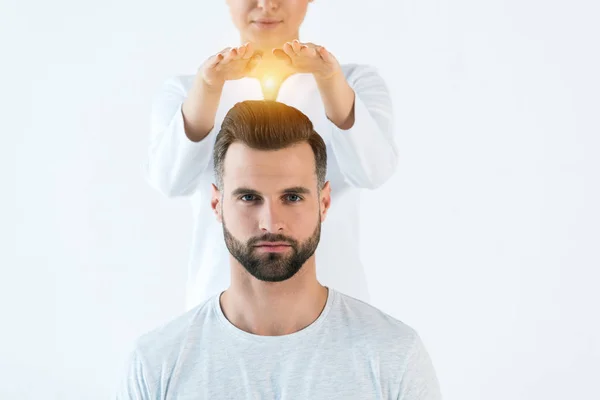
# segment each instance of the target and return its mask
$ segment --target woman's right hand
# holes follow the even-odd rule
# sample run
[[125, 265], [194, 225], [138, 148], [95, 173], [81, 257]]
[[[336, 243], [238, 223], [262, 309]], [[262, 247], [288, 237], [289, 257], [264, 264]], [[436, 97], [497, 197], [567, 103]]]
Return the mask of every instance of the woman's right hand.
[[252, 43], [233, 48], [229, 47], [206, 60], [199, 69], [199, 72], [206, 85], [217, 88], [222, 86], [226, 80], [236, 80], [247, 76], [256, 66], [261, 58], [261, 54], [253, 49]]

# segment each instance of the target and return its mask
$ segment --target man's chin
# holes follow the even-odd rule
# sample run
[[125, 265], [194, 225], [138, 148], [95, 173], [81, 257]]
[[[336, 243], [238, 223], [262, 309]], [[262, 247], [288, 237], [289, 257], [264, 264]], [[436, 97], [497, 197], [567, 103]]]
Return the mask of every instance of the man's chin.
[[254, 259], [260, 262], [260, 263], [276, 261], [279, 263], [283, 263], [291, 261], [291, 250], [277, 251], [278, 252], [271, 251], [255, 250], [252, 255]]
[[[264, 282], [283, 282], [293, 277], [298, 271], [290, 271], [289, 260], [278, 254], [274, 255], [268, 255], [266, 259], [262, 257], [257, 260], [261, 266], [259, 270], [251, 268], [245, 267], [248, 272], [257, 279]], [[271, 256], [277, 257], [272, 259]]]

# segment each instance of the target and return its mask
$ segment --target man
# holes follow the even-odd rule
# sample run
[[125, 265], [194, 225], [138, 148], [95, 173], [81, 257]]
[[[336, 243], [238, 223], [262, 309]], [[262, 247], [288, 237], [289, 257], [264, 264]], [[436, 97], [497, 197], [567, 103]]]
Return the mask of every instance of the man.
[[321, 284], [317, 281], [315, 252], [319, 242], [321, 227], [330, 207], [330, 185], [325, 181], [327, 160], [325, 144], [306, 115], [291, 106], [271, 101], [244, 101], [235, 105], [226, 115], [214, 146], [214, 167], [215, 183], [212, 187], [212, 207], [216, 219], [221, 223], [227, 248], [230, 254], [230, 286], [177, 319], [141, 337], [132, 354], [127, 374], [117, 399], [345, 399], [362, 399], [439, 400], [441, 396], [435, 372], [428, 354], [418, 334], [410, 327], [363, 302]]

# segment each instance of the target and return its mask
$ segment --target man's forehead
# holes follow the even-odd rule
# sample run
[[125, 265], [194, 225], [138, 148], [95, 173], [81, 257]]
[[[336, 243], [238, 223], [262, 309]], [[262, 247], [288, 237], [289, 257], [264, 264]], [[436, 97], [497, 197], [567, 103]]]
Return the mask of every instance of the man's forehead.
[[[261, 193], [278, 193], [290, 191], [299, 192], [312, 192], [317, 185], [316, 175], [300, 171], [294, 171], [290, 173], [281, 170], [265, 169], [260, 168], [258, 169], [249, 168], [225, 173], [224, 180], [225, 187], [228, 192], [242, 188]], [[297, 188], [292, 190], [291, 188]]]
[[[252, 180], [261, 179], [276, 180], [289, 179], [289, 180], [309, 182], [315, 177], [315, 165], [314, 156], [311, 147], [306, 143], [295, 145], [284, 149], [274, 150], [259, 150], [250, 148], [241, 143], [233, 143], [228, 150], [225, 160], [224, 171], [224, 178], [228, 180], [232, 179], [239, 180], [248, 179]], [[295, 182], [295, 184], [299, 184], [303, 182]]]
[[228, 151], [225, 160], [223, 180], [224, 190], [234, 196], [241, 191], [257, 193], [264, 195], [275, 195], [291, 191], [297, 193], [302, 191], [296, 190], [290, 188], [302, 188], [307, 189], [301, 192], [306, 194], [316, 192], [317, 184], [313, 149], [307, 143], [279, 150], [259, 150], [250, 148], [240, 143], [233, 143]]

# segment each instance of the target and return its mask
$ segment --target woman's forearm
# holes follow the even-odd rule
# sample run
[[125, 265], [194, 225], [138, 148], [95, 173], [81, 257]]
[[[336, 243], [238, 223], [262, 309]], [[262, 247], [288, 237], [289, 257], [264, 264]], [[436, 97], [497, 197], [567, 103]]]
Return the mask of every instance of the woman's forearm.
[[208, 135], [214, 126], [216, 114], [219, 104], [222, 92], [223, 86], [212, 87], [206, 84], [204, 80], [199, 74], [195, 79], [194, 83], [188, 94], [188, 96], [182, 105], [182, 110], [186, 134], [191, 141], [198, 142]]
[[342, 71], [341, 70], [329, 78], [325, 79], [315, 78], [325, 109], [327, 117], [339, 128], [345, 130], [350, 129], [354, 123], [354, 109], [355, 93], [348, 83]]

